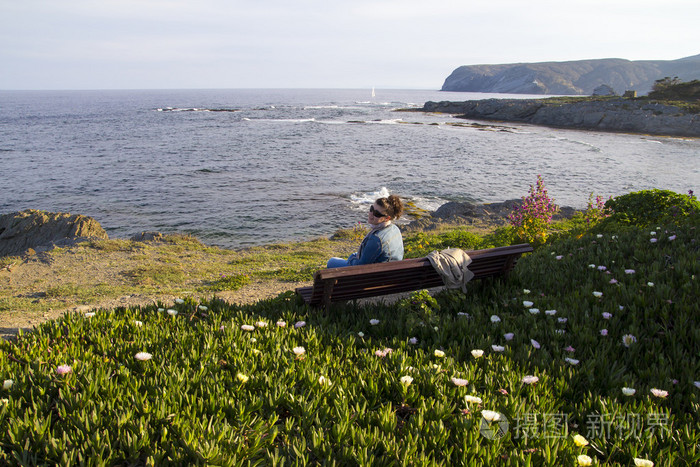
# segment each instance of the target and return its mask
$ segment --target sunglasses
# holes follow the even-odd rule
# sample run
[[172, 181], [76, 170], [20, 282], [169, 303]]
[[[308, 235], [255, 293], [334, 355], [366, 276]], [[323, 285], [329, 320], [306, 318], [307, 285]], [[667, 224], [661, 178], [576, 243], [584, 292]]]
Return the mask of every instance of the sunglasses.
[[386, 217], [389, 215], [381, 213], [377, 210], [375, 210], [373, 206], [370, 206], [369, 211], [374, 217], [379, 218]]

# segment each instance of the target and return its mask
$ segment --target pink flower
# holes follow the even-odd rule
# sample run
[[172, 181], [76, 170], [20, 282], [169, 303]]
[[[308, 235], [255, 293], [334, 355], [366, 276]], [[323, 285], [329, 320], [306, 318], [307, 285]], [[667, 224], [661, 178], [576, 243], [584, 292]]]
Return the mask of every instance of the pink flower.
[[619, 282], [616, 279], [612, 278], [609, 282], [611, 284], [615, 284]]
[[612, 314], [608, 312], [603, 312], [602, 315], [603, 318], [607, 320], [609, 320], [612, 316]]
[[564, 350], [568, 352], [575, 352], [575, 349], [571, 346], [569, 346], [564, 349]]
[[306, 322], [304, 321], [299, 321], [295, 323], [294, 327], [296, 328], [300, 328], [305, 326], [306, 324]]
[[61, 365], [56, 368], [56, 373], [60, 375], [64, 375], [68, 374], [72, 372], [72, 367], [68, 365]]
[[635, 274], [635, 270], [633, 269], [626, 269], [623, 271], [627, 274]]
[[608, 331], [607, 329], [604, 329], [600, 330], [601, 337], [602, 336], [606, 336], [608, 335]]
[[532, 339], [531, 338], [531, 343], [534, 348], [536, 349], [540, 349], [541, 347], [541, 346], [536, 340]]
[[522, 382], [526, 384], [533, 384], [538, 382], [539, 380], [540, 379], [536, 376], [529, 375], [524, 377], [523, 376]]
[[656, 243], [657, 241], [657, 239], [655, 238], [651, 238], [650, 241], [652, 243]]
[[676, 235], [671, 235], [673, 236], [669, 236], [668, 239], [670, 241], [672, 241], [676, 239]]

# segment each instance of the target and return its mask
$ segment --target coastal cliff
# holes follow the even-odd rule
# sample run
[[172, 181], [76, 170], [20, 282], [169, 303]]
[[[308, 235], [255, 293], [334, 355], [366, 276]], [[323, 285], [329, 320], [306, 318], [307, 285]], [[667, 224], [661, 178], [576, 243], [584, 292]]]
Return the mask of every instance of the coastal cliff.
[[458, 67], [445, 80], [441, 90], [446, 91], [564, 95], [591, 95], [599, 85], [608, 85], [620, 95], [627, 90], [636, 90], [640, 95], [649, 92], [657, 79], [675, 76], [686, 81], [700, 78], [700, 54], [676, 60], [655, 60], [633, 61], [615, 58], [558, 62], [518, 63], [490, 65], [467, 65]]
[[609, 98], [593, 99], [585, 98], [554, 99], [492, 99], [455, 102], [448, 101], [438, 102], [426, 102], [421, 110], [427, 112], [437, 112], [454, 114], [461, 118], [470, 119], [515, 122], [563, 128], [689, 137], [700, 137], [700, 116], [696, 107], [676, 105], [645, 99]]

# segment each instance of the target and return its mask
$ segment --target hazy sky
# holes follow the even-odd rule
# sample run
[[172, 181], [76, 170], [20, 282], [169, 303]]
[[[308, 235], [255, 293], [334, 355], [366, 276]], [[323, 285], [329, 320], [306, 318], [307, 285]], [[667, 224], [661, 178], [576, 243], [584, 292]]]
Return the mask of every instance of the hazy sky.
[[372, 88], [439, 89], [447, 76], [459, 65], [572, 60], [615, 57], [633, 60], [671, 60], [700, 53], [700, 0], [529, 0], [141, 0], [0, 0], [0, 89], [287, 88]]

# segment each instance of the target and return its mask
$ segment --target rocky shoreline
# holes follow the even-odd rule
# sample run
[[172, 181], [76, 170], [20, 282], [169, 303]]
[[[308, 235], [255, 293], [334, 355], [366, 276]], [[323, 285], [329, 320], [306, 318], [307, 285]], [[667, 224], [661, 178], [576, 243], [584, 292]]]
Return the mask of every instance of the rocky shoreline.
[[556, 99], [491, 99], [456, 102], [449, 101], [435, 102], [430, 101], [425, 103], [421, 111], [447, 113], [466, 119], [513, 122], [539, 125], [562, 128], [686, 137], [700, 137], [700, 114], [694, 113], [686, 108], [645, 99], [623, 98], [608, 98], [597, 100], [581, 98], [580, 102], [564, 102]]

